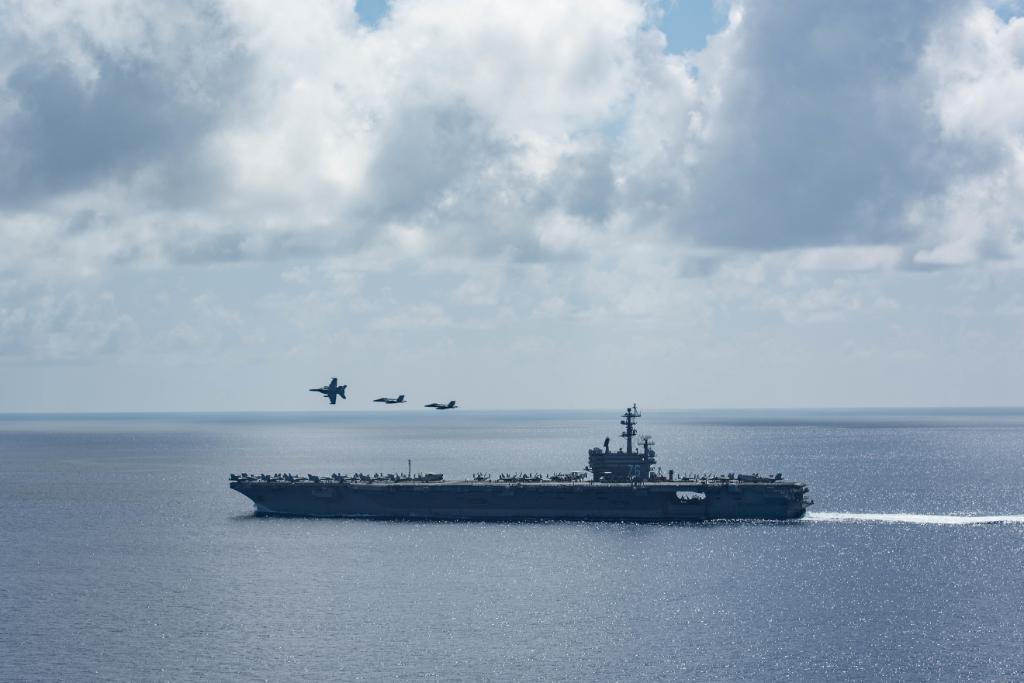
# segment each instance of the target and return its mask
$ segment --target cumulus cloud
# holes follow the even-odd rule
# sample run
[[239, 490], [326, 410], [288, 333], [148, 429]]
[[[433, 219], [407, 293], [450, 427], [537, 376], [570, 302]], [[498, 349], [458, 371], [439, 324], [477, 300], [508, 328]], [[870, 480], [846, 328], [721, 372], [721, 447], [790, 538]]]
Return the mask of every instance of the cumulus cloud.
[[[916, 3], [732, 2], [727, 26], [700, 51], [671, 55], [657, 23], [658, 7], [639, 0], [596, 0], [543, 3], [396, 0], [375, 28], [359, 23], [353, 0], [172, 2], [74, 0], [52, 3], [2, 0], [0, 12], [0, 279], [43, 282], [102, 277], [113, 268], [293, 259], [287, 283], [314, 286], [329, 278], [340, 296], [355, 296], [366, 272], [452, 273], [453, 302], [475, 309], [594, 320], [610, 315], [707, 317], [707, 303], [741, 292], [754, 297], [764, 273], [854, 273], [1024, 262], [1024, 22], [979, 0]], [[815, 292], [778, 294], [775, 308], [873, 310], [874, 294], [854, 292], [844, 285], [808, 284]], [[449, 327], [459, 316], [433, 303], [400, 301], [410, 315], [381, 315], [378, 326]], [[8, 306], [7, 329], [22, 324]]]
[[909, 222], [920, 230], [928, 241], [914, 256], [915, 264], [958, 265], [984, 260], [1020, 260], [1024, 252], [1024, 68], [1024, 19], [1018, 17], [1005, 21], [989, 8], [976, 7], [948, 19], [934, 32], [920, 59], [922, 75], [930, 87], [930, 111], [939, 123], [943, 144], [954, 145], [966, 155], [983, 156], [985, 165], [963, 163], [950, 166], [945, 191], [913, 202], [908, 213]]
[[[205, 134], [218, 125], [221, 98], [230, 98], [245, 61], [230, 41], [229, 30], [214, 13], [184, 4], [152, 3], [145, 11], [131, 3], [103, 0], [93, 3], [4, 3], [1, 33], [4, 49], [0, 54], [4, 106], [0, 118], [0, 144], [5, 162], [0, 181], [0, 205], [6, 213], [29, 207], [44, 207], [52, 200], [113, 183], [130, 183], [136, 174], [146, 171], [160, 175], [160, 188], [146, 199], [174, 203], [175, 196], [197, 180], [190, 175], [201, 169], [198, 148]], [[211, 172], [203, 180], [210, 181], [217, 177]], [[189, 49], [200, 43], [202, 50]]]
[[889, 245], [907, 251], [901, 261], [907, 266], [964, 241], [977, 244], [978, 220], [1000, 225], [997, 248], [960, 252], [958, 263], [976, 262], [1019, 251], [1020, 233], [1007, 228], [1019, 210], [1012, 192], [1022, 134], [1012, 94], [997, 104], [998, 93], [1014, 92], [1024, 74], [1020, 58], [1020, 19], [1003, 20], [985, 4], [937, 2], [913, 5], [779, 2], [734, 4], [729, 27], [702, 52], [673, 62], [670, 57], [654, 60], [648, 87], [639, 97], [622, 163], [627, 206], [647, 208], [647, 217], [663, 222], [674, 234], [693, 243], [736, 250], [852, 247], [851, 258], [862, 263], [860, 247]]
[[[919, 263], [958, 263], [1019, 253], [1020, 231], [1003, 227], [1018, 213], [1022, 118], [1012, 94], [1022, 84], [1020, 19], [1004, 20], [982, 3], [932, 2], [913, 6], [794, 2], [733, 4], [729, 26], [698, 53], [668, 55], [652, 9], [634, 0], [541, 5], [414, 0], [398, 1], [375, 30], [359, 24], [352, 3], [310, 2], [297, 7], [253, 0], [228, 0], [210, 5], [107, 1], [43, 5], [5, 2], [1, 144], [7, 163], [0, 178], [0, 231], [34, 233], [17, 260], [61, 253], [69, 260], [194, 262], [352, 251], [403, 231], [418, 230], [433, 252], [516, 259], [561, 258], [582, 233], [606, 234], [611, 223], [625, 223], [647, 240], [649, 227], [679, 244], [734, 250], [889, 245], [908, 248]], [[74, 244], [84, 226], [103, 247], [87, 254]]]

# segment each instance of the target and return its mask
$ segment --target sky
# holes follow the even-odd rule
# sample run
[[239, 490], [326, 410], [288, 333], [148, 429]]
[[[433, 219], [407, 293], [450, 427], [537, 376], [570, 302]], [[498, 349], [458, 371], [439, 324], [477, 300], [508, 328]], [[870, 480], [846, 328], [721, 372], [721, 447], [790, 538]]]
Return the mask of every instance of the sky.
[[791, 408], [1024, 405], [1024, 7], [1017, 1], [941, 0], [906, 3], [785, 0], [565, 0], [561, 2], [176, 0], [0, 1], [0, 412], [332, 410], [309, 389], [338, 376], [351, 397], [333, 410], [371, 409], [373, 397], [405, 393], [414, 404], [455, 399], [466, 408], [616, 409], [635, 402], [646, 408]]

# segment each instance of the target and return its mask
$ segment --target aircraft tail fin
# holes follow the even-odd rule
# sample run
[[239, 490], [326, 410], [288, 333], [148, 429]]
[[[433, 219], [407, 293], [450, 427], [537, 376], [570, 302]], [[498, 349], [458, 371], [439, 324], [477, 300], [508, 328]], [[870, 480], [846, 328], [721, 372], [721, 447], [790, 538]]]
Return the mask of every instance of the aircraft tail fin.
[[[342, 385], [338, 387], [338, 393], [341, 397], [343, 399], [347, 399], [345, 391], [346, 391], [347, 385]], [[336, 379], [334, 383], [336, 384]]]
[[405, 395], [403, 394], [401, 395], [399, 395], [397, 401], [399, 402], [403, 402], [405, 398]]

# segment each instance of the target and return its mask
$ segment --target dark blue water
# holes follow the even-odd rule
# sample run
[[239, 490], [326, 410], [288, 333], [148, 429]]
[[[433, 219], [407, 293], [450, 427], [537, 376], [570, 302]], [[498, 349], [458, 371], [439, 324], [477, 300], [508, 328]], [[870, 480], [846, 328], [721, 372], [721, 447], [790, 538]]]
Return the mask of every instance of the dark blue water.
[[255, 518], [249, 501], [226, 486], [231, 471], [399, 471], [411, 457], [414, 469], [442, 471], [452, 479], [476, 472], [580, 470], [588, 447], [615, 433], [616, 413], [345, 412], [327, 414], [0, 417], [0, 680], [298, 680], [827, 680], [1013, 680], [1024, 673], [1024, 411], [927, 412], [647, 413], [640, 427], [656, 437], [660, 464], [681, 471], [780, 471], [811, 485], [815, 515], [796, 523], [721, 523], [701, 525], [412, 523]]

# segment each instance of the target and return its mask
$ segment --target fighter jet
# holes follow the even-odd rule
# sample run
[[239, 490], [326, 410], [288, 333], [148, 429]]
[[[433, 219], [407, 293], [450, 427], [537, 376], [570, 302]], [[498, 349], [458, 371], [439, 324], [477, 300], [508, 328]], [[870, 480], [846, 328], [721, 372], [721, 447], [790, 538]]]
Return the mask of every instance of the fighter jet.
[[405, 396], [404, 394], [394, 398], [382, 397], [374, 400], [373, 402], [380, 402], [389, 405], [405, 403]]
[[308, 390], [312, 392], [318, 392], [320, 393], [329, 399], [331, 405], [335, 405], [337, 397], [339, 396], [343, 399], [346, 399], [345, 391], [348, 385], [339, 385], [336, 377], [332, 379], [330, 384], [320, 388], [313, 388]]
[[434, 408], [438, 410], [446, 410], [453, 409], [457, 408], [456, 401], [453, 400], [446, 404], [434, 403], [426, 404], [424, 407]]

